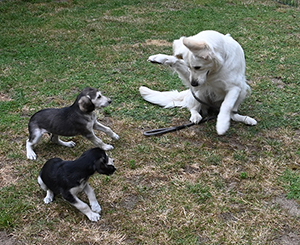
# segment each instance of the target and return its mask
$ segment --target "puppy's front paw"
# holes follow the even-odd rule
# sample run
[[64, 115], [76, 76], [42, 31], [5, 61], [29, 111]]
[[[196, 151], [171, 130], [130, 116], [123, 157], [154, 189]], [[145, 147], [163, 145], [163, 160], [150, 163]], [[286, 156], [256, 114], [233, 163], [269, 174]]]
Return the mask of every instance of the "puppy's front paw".
[[171, 65], [175, 63], [178, 59], [176, 57], [168, 55], [160, 54], [156, 54], [158, 55], [153, 55], [148, 58], [148, 62], [149, 61], [152, 63], [162, 64], [165, 65]]
[[112, 150], [115, 148], [113, 146], [108, 144], [105, 144], [100, 147], [100, 148], [106, 151]]
[[112, 139], [117, 140], [120, 138], [119, 135], [116, 134], [116, 133], [112, 133], [114, 134], [111, 136]]
[[75, 142], [71, 141], [67, 142], [66, 141], [64, 145], [71, 148], [75, 146], [77, 144]]
[[100, 220], [101, 216], [97, 213], [93, 212], [91, 212], [87, 214], [87, 218], [88, 217], [90, 221], [96, 222]]
[[93, 212], [100, 213], [101, 211], [101, 206], [97, 203], [93, 204], [91, 204], [91, 208]]

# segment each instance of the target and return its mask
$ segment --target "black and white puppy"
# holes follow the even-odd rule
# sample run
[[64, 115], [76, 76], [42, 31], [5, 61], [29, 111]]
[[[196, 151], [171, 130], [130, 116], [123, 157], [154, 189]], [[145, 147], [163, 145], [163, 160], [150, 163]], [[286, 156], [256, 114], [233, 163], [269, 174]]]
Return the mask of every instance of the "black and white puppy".
[[36, 160], [36, 154], [33, 150], [33, 147], [37, 144], [44, 133], [48, 133], [52, 134], [51, 140], [55, 143], [69, 147], [74, 147], [75, 145], [74, 141], [65, 142], [60, 140], [58, 136], [72, 136], [81, 135], [85, 137], [89, 140], [96, 146], [104, 150], [112, 150], [114, 146], [105, 143], [95, 135], [93, 129], [102, 131], [115, 140], [119, 139], [119, 136], [108, 127], [101, 124], [97, 121], [95, 113], [93, 111], [97, 108], [105, 107], [112, 103], [110, 99], [102, 95], [101, 92], [94, 88], [87, 87], [78, 95], [75, 101], [71, 106], [58, 109], [56, 108], [50, 108], [41, 110], [34, 114], [31, 118], [28, 125], [29, 134], [29, 138], [26, 143], [27, 159]]
[[[98, 221], [100, 218], [101, 207], [97, 201], [94, 191], [88, 183], [89, 177], [93, 175], [96, 171], [100, 174], [109, 175], [113, 174], [116, 169], [114, 166], [114, 159], [108, 157], [104, 150], [96, 147], [85, 152], [77, 159], [73, 161], [65, 161], [59, 158], [52, 158], [46, 162], [39, 174], [38, 181], [41, 188], [48, 192], [43, 201], [47, 204], [53, 201], [54, 195], [60, 194], [67, 201], [83, 213], [92, 221]], [[81, 191], [85, 192], [88, 198], [91, 208], [87, 204], [79, 199], [77, 195]]]

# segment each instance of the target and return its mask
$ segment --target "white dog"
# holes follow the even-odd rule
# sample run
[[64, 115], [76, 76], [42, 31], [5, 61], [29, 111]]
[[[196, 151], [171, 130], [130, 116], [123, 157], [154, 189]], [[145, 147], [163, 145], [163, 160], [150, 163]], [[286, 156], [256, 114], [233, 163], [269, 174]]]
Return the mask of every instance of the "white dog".
[[230, 123], [230, 119], [250, 125], [256, 125], [257, 121], [251, 117], [239, 115], [237, 111], [239, 106], [251, 91], [245, 79], [245, 59], [243, 49], [229, 34], [224, 35], [215, 31], [203, 31], [196, 35], [189, 37], [183, 37], [173, 42], [173, 56], [170, 55], [160, 54], [150, 56], [148, 60], [153, 63], [167, 65], [177, 72], [182, 81], [189, 89], [181, 92], [176, 91], [164, 92], [155, 91], [143, 86], [139, 89], [140, 93], [144, 99], [152, 103], [157, 104], [166, 108], [175, 107], [184, 107], [189, 109], [191, 113], [190, 121], [194, 123], [199, 123], [203, 117], [199, 114], [205, 115], [210, 107], [214, 108], [218, 107], [219, 111], [216, 128], [219, 135], [223, 135], [229, 129]]

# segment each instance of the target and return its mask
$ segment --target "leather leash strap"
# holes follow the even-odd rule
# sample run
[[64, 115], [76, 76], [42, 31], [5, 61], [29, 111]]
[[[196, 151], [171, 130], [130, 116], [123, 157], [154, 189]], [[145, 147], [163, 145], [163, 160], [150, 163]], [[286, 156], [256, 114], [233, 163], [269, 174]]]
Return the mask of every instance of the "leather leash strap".
[[[145, 136], [152, 136], [161, 135], [167, 133], [176, 131], [193, 126], [194, 125], [198, 125], [194, 123], [187, 123], [189, 124], [184, 124], [179, 126], [175, 126], [166, 128], [155, 129], [153, 130], [146, 131], [142, 134]], [[204, 118], [197, 124], [200, 124], [216, 118], [214, 115], [213, 117], [210, 117]]]

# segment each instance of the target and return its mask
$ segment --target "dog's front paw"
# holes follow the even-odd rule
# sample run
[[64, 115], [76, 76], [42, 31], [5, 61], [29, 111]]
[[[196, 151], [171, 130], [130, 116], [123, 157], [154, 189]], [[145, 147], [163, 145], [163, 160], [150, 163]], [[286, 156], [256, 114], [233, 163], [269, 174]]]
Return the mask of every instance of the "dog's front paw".
[[112, 139], [117, 140], [120, 138], [119, 135], [116, 134], [116, 133], [112, 133], [114, 134], [111, 136]]
[[224, 135], [226, 133], [230, 126], [230, 122], [229, 121], [227, 122], [221, 122], [220, 124], [218, 120], [216, 127], [216, 128], [218, 135]]
[[66, 141], [64, 145], [71, 148], [75, 146], [77, 144], [75, 142], [71, 141], [67, 142]]
[[166, 65], [173, 65], [178, 59], [176, 57], [168, 55], [160, 54], [156, 54], [158, 55], [153, 55], [148, 58], [148, 62], [149, 61], [152, 63], [154, 63]]
[[86, 214], [90, 221], [96, 222], [100, 220], [101, 216], [97, 213], [93, 212], [88, 212], [90, 213]]
[[112, 150], [115, 148], [113, 146], [108, 144], [105, 144], [100, 147], [100, 148], [106, 151]]
[[93, 212], [100, 213], [102, 209], [101, 210], [101, 206], [97, 203], [93, 203], [95, 204], [91, 204], [91, 208]]
[[191, 113], [190, 121], [193, 123], [197, 124], [202, 120], [202, 116], [198, 113], [193, 113], [192, 115]]

